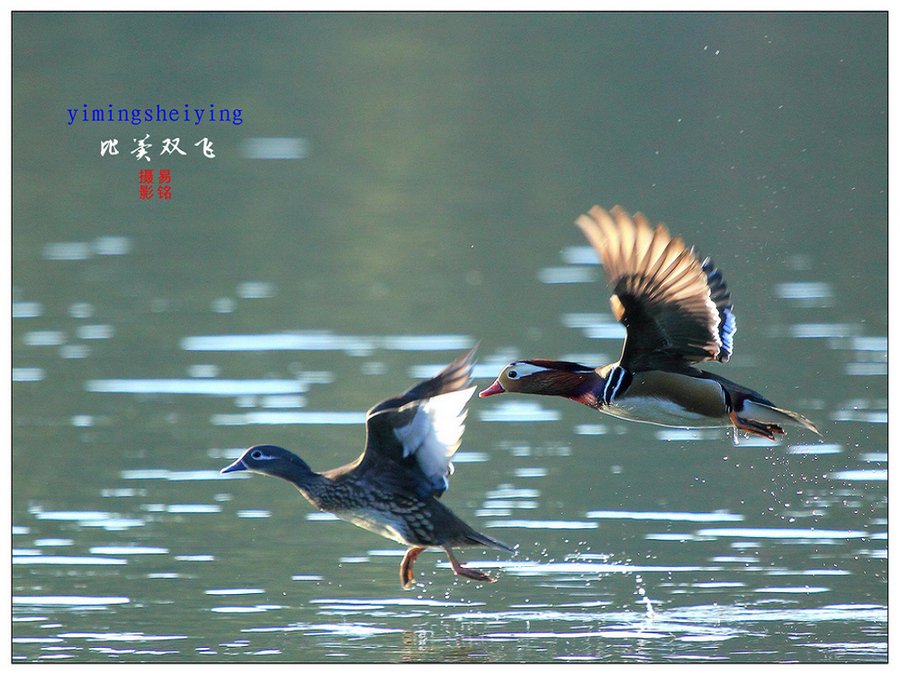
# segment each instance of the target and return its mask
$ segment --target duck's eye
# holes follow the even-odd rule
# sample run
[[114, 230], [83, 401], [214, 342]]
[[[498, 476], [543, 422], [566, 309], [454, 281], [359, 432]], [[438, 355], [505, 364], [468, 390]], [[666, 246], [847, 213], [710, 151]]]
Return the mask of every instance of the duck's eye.
[[512, 370], [507, 373], [508, 378], [514, 379], [518, 378], [519, 374], [516, 370]]
[[263, 458], [263, 453], [259, 450], [255, 450], [250, 454], [251, 458], [258, 460]]

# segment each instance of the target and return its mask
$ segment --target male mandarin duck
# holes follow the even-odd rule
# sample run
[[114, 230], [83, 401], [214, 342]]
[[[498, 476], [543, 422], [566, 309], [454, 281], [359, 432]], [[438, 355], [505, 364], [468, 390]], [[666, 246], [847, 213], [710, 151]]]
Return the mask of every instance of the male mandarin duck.
[[353, 463], [317, 474], [301, 459], [285, 449], [269, 445], [254, 446], [221, 472], [249, 471], [282, 478], [295, 485], [310, 503], [358, 526], [410, 547], [402, 560], [400, 574], [403, 588], [413, 586], [412, 564], [427, 547], [444, 548], [457, 575], [482, 582], [496, 581], [482, 572], [464, 567], [453, 555], [452, 547], [475, 546], [496, 548], [514, 552], [513, 548], [471, 528], [438, 500], [449, 484], [447, 479], [453, 472], [452, 457], [460, 445], [467, 404], [475, 389], [471, 383], [474, 349], [452, 363], [436, 376], [413, 387], [400, 396], [383, 401], [367, 412], [367, 434], [365, 450]]
[[616, 417], [671, 427], [730, 427], [774, 440], [777, 434], [784, 434], [783, 424], [796, 424], [819, 433], [814, 424], [802, 415], [776, 406], [757, 392], [712, 373], [695, 368], [695, 364], [709, 360], [726, 362], [732, 354], [736, 326], [730, 296], [720, 272], [709, 258], [701, 259], [678, 238], [672, 238], [662, 222], [652, 229], [644, 214], [628, 215], [621, 207], [614, 207], [609, 214], [597, 205], [575, 221], [602, 260], [612, 292], [611, 303], [613, 314], [627, 329], [620, 361], [596, 368], [575, 363], [538, 359], [514, 361], [505, 367], [492, 385], [480, 393], [482, 397], [508, 392], [564, 396]]

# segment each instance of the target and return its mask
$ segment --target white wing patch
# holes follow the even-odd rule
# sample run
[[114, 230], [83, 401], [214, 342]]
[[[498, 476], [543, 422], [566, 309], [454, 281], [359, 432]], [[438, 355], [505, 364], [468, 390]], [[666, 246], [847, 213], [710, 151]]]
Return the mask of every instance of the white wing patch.
[[459, 447], [467, 413], [466, 405], [477, 387], [473, 386], [466, 389], [450, 392], [433, 397], [424, 402], [414, 402], [407, 406], [417, 406], [417, 411], [411, 422], [403, 427], [397, 428], [393, 431], [404, 447], [404, 458], [414, 454], [424, 474], [431, 479], [434, 485], [447, 489], [448, 485], [447, 477], [453, 473], [451, 458]]

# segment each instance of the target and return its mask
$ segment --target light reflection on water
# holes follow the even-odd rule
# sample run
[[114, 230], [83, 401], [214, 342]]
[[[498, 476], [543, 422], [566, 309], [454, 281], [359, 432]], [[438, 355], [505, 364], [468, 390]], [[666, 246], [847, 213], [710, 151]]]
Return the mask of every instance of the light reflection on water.
[[300, 412], [274, 411], [268, 412], [254, 411], [246, 413], [233, 413], [213, 415], [210, 420], [211, 424], [217, 426], [273, 425], [306, 424], [316, 425], [331, 424], [343, 425], [348, 424], [365, 424], [365, 412], [336, 412], [316, 411]]
[[105, 256], [110, 255], [126, 255], [130, 253], [132, 244], [130, 238], [125, 236], [110, 236], [101, 236], [91, 242], [59, 242], [49, 243], [44, 246], [42, 252], [43, 258], [47, 260], [60, 261], [66, 260], [71, 261], [77, 261], [86, 260], [95, 255]]
[[58, 556], [30, 555], [14, 555], [12, 557], [12, 564], [17, 565], [62, 565], [66, 566], [85, 565], [124, 565], [128, 562], [124, 559], [118, 558], [87, 557], [85, 556]]
[[788, 448], [788, 453], [798, 455], [837, 454], [842, 452], [843, 448], [841, 444], [833, 443], [823, 443], [816, 445], [793, 445]]
[[[458, 219], [420, 229], [427, 255], [450, 255], [448, 266], [424, 264], [418, 235], [380, 251], [376, 227], [360, 232], [361, 245], [333, 235], [347, 214], [306, 190], [298, 227], [297, 175], [278, 193], [265, 193], [269, 181], [240, 183], [251, 204], [234, 221], [175, 211], [178, 231], [155, 219], [127, 221], [72, 211], [65, 224], [17, 229], [14, 245], [13, 338], [12, 659], [26, 661], [546, 661], [886, 661], [887, 651], [887, 364], [886, 309], [860, 306], [827, 245], [764, 221], [747, 205], [699, 203], [698, 208], [730, 214], [721, 226], [682, 222], [680, 234], [714, 242], [738, 311], [737, 355], [721, 372], [809, 415], [824, 431], [822, 443], [792, 432], [784, 443], [742, 438], [734, 448], [725, 429], [679, 430], [624, 423], [566, 401], [509, 396], [474, 401], [446, 503], [476, 528], [517, 546], [514, 554], [474, 548], [458, 552], [467, 565], [496, 572], [498, 583], [483, 585], [458, 579], [442, 550], [421, 555], [415, 588], [401, 592], [396, 568], [404, 550], [310, 508], [288, 485], [218, 471], [246, 447], [271, 435], [314, 453], [317, 466], [336, 466], [357, 456], [366, 407], [438, 371], [449, 359], [482, 341], [475, 379], [492, 379], [513, 358], [539, 356], [599, 365], [618, 359], [625, 330], [608, 311], [608, 293], [597, 257], [569, 221], [534, 229], [516, 224], [480, 240]], [[356, 185], [347, 200], [377, 217], [387, 223], [410, 195], [380, 186], [370, 193]], [[312, 166], [311, 140], [292, 138], [237, 148], [250, 155], [290, 156]], [[440, 185], [440, 196], [456, 193], [499, 225], [510, 214], [486, 206], [460, 185]], [[225, 260], [210, 246], [194, 257], [191, 237], [204, 242], [221, 233]], [[761, 253], [753, 231], [785, 248]], [[874, 278], [866, 293], [883, 282], [878, 260], [869, 260]], [[522, 188], [497, 180], [496, 195]], [[414, 192], [432, 198], [423, 175]], [[344, 186], [344, 176], [320, 176]]]
[[837, 480], [854, 481], [887, 481], [888, 477], [887, 469], [863, 469], [859, 470], [850, 470], [834, 472], [829, 474], [829, 478]]
[[[644, 530], [637, 534], [642, 541], [706, 547], [721, 544], [758, 553], [698, 555], [678, 562], [621, 560], [607, 553], [574, 552], [555, 560], [535, 553], [518, 533], [547, 533], [555, 536], [599, 532], [620, 523], [644, 523], [662, 528], [690, 523], [747, 523], [748, 514], [729, 509], [711, 511], [590, 509], [561, 518], [548, 517], [545, 500], [555, 498], [539, 486], [551, 474], [554, 464], [509, 466], [506, 480], [484, 490], [475, 514], [481, 528], [505, 530], [499, 537], [518, 544], [517, 554], [508, 559], [468, 556], [466, 565], [499, 573], [501, 580], [489, 590], [506, 589], [526, 600], [539, 591], [555, 600], [494, 610], [495, 595], [486, 596], [453, 578], [443, 554], [422, 557], [426, 580], [418, 597], [334, 595], [307, 599], [308, 612], [320, 617], [341, 617], [341, 622], [282, 620], [298, 611], [291, 594], [275, 594], [264, 586], [219, 585], [201, 590], [207, 598], [230, 598], [227, 604], [206, 604], [207, 613], [237, 622], [236, 630], [247, 637], [185, 647], [178, 643], [195, 641], [189, 635], [65, 630], [47, 635], [20, 629], [37, 623], [20, 614], [14, 649], [43, 648], [41, 659], [71, 658], [86, 648], [96, 653], [147, 659], [190, 654], [260, 659], [284, 657], [292, 651], [268, 642], [264, 636], [302, 635], [304, 640], [331, 640], [315, 647], [321, 659], [353, 654], [366, 641], [372, 649], [397, 648], [393, 636], [417, 635], [414, 642], [427, 654], [440, 654], [447, 638], [433, 627], [451, 620], [465, 629], [451, 640], [471, 645], [511, 645], [510, 659], [525, 645], [566, 645], [554, 658], [562, 661], [599, 660], [597, 644], [657, 644], [659, 658], [704, 659], [691, 648], [759, 640], [760, 625], [785, 621], [824, 625], [885, 625], [885, 607], [828, 604], [772, 610], [766, 603], [794, 603], [835, 596], [844, 580], [854, 578], [852, 570], [828, 566], [793, 569], [767, 564], [766, 545], [800, 544], [822, 553], [822, 547], [887, 537], [867, 530], [814, 527], [701, 527], [681, 532]], [[132, 541], [91, 544], [80, 556], [79, 537], [34, 537], [33, 547], [14, 550], [14, 569], [129, 569], [140, 564], [143, 578], [159, 584], [174, 584], [205, 577], [170, 565], [215, 564], [222, 556]], [[147, 503], [147, 488], [108, 487], [103, 495], [142, 501], [131, 511], [66, 511], [32, 506], [29, 513], [38, 522], [70, 523], [79, 528], [121, 533], [153, 525], [158, 515], [189, 518], [226, 518], [222, 503], [176, 501]], [[126, 396], [141, 393], [239, 397], [274, 393], [272, 386], [307, 392], [310, 383], [329, 384], [335, 379], [329, 372], [303, 380], [129, 379], [92, 380], [84, 388], [97, 394]], [[253, 409], [246, 412], [212, 414], [211, 427], [301, 424], [323, 426], [364, 423], [363, 411], [281, 410]], [[217, 468], [129, 468], [118, 471], [120, 480], [188, 485], [221, 484], [236, 477], [218, 474], [219, 462], [239, 456], [241, 448], [212, 448], [205, 453]], [[499, 452], [521, 460], [542, 456], [564, 458], [573, 452], [570, 443], [532, 443], [520, 440], [500, 442], [485, 450], [460, 450], [456, 462], [492, 466], [491, 457]], [[129, 597], [21, 594], [14, 597], [14, 609], [93, 608], [96, 612], [135, 605]], [[479, 410], [480, 421], [564, 423], [564, 413], [535, 401], [512, 398]], [[651, 435], [670, 444], [719, 445], [725, 440], [719, 430], [651, 429]], [[381, 559], [391, 561], [390, 580], [403, 549], [367, 549], [360, 555], [338, 555], [335, 560], [342, 568], [367, 570]], [[880, 642], [831, 641], [808, 649], [858, 658], [881, 658]], [[851, 454], [844, 443], [784, 445], [784, 455], [810, 460]], [[825, 473], [830, 480], [857, 482], [886, 480], [886, 468], [842, 469]], [[237, 522], [260, 521], [277, 525], [283, 517], [267, 509], [240, 508], [232, 512]], [[314, 589], [331, 583], [327, 565], [316, 573], [293, 574], [287, 565], [287, 579]], [[575, 437], [607, 436], [611, 431], [605, 422], [571, 424]], [[641, 610], [621, 610], [623, 591], [611, 591], [617, 578], [630, 580], [632, 599]], [[411, 377], [426, 377], [441, 367], [438, 359], [406, 369]], [[741, 438], [740, 448], [769, 452], [782, 446]], [[713, 593], [722, 596], [715, 605], [689, 605], [680, 600]], [[307, 512], [304, 520], [343, 527], [332, 514]], [[845, 404], [858, 416], [879, 402], [855, 399]], [[74, 427], [97, 428], [93, 415], [75, 416]], [[860, 462], [886, 462], [884, 451], [859, 454]], [[499, 361], [475, 371], [477, 377], [494, 377]], [[162, 650], [114, 645], [165, 642]], [[883, 548], [859, 552], [870, 559], [885, 559]], [[408, 622], [432, 625], [427, 636], [418, 633]], [[741, 649], [726, 650], [715, 658], [740, 658]], [[73, 548], [73, 555], [57, 556], [55, 546]], [[272, 625], [246, 618], [272, 616]], [[32, 530], [20, 525], [14, 532], [27, 536]], [[791, 579], [787, 584], [771, 584], [773, 578]], [[624, 468], [615, 464], [611, 475], [620, 475]], [[577, 601], [587, 591], [591, 599]]]
[[734, 537], [794, 540], [801, 542], [812, 539], [817, 540], [852, 539], [865, 537], [869, 534], [864, 531], [846, 531], [814, 529], [760, 528], [745, 527], [747, 528], [709, 528], [698, 530], [696, 534], [700, 536], [715, 537]]
[[326, 331], [260, 335], [224, 335], [184, 337], [181, 341], [181, 348], [187, 351], [268, 351], [296, 350], [303, 351], [313, 350], [344, 351], [354, 355], [369, 355], [379, 349], [408, 351], [463, 350], [471, 348], [476, 342], [473, 338], [463, 335], [409, 335], [387, 336], [349, 336], [333, 334]]
[[[81, 607], [90, 606], [107, 606], [117, 604], [129, 603], [130, 599], [126, 597], [96, 597], [74, 596], [12, 596], [12, 602], [14, 606], [56, 606], [54, 605]], [[21, 616], [13, 621], [22, 620]]]
[[561, 420], [561, 413], [553, 409], [543, 408], [538, 402], [528, 401], [512, 400], [495, 404], [493, 408], [479, 411], [479, 418], [485, 422], [551, 422]]
[[587, 283], [595, 282], [599, 279], [599, 275], [593, 270], [589, 268], [572, 266], [574, 267], [546, 267], [539, 270], [537, 276], [538, 280], [547, 284], [564, 284]]
[[184, 379], [148, 380], [90, 380], [85, 385], [86, 390], [91, 392], [122, 393], [186, 394], [228, 396], [286, 394], [306, 392], [309, 388], [307, 383], [296, 380], [232, 380]]
[[743, 515], [720, 512], [706, 513], [647, 512], [605, 511], [591, 511], [585, 514], [587, 518], [610, 519], [677, 521], [700, 522], [739, 522], [745, 519]]

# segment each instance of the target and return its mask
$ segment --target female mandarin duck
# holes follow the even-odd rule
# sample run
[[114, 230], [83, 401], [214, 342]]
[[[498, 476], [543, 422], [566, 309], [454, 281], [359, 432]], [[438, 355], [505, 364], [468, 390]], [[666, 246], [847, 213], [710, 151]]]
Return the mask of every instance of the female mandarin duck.
[[451, 459], [460, 444], [467, 404], [475, 389], [471, 384], [474, 348], [434, 377], [415, 386], [401, 396], [384, 401], [367, 412], [367, 436], [365, 450], [355, 461], [345, 466], [320, 473], [315, 472], [297, 456], [282, 448], [266, 445], [251, 447], [234, 463], [223, 469], [222, 473], [245, 470], [278, 477], [293, 483], [308, 501], [321, 510], [410, 547], [402, 560], [400, 574], [403, 587], [408, 589], [413, 583], [412, 564], [427, 547], [444, 548], [456, 574], [481, 582], [494, 582], [493, 578], [460, 564], [452, 553], [451, 547], [472, 546], [492, 547], [514, 552], [514, 548], [475, 531], [437, 500], [448, 487], [448, 477], [453, 471]]
[[492, 386], [480, 393], [481, 397], [508, 392], [564, 396], [617, 417], [667, 426], [688, 428], [729, 426], [774, 440], [776, 434], [784, 434], [783, 424], [797, 424], [819, 433], [813, 423], [798, 413], [777, 407], [757, 392], [693, 365], [708, 360], [726, 362], [732, 354], [736, 325], [729, 294], [720, 273], [709, 258], [702, 260], [678, 238], [672, 238], [663, 223], [652, 229], [643, 214], [636, 213], [633, 218], [618, 206], [608, 213], [596, 205], [575, 222], [601, 257], [613, 294], [610, 300], [614, 316], [626, 327], [626, 337], [620, 361], [596, 369], [575, 363], [539, 359], [515, 361], [506, 366]]

